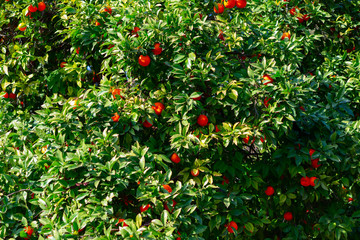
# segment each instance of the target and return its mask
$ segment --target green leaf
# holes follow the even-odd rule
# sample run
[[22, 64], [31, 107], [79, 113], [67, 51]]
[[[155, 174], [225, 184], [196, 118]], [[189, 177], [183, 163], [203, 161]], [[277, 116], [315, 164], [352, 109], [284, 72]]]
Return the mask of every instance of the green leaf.
[[253, 232], [254, 231], [254, 227], [252, 223], [248, 222], [246, 224], [245, 222], [245, 227], [248, 231]]
[[238, 95], [238, 93], [235, 89], [231, 89], [231, 91], [229, 95], [229, 97], [235, 101], [237, 101]]
[[173, 61], [174, 64], [178, 64], [184, 61], [185, 61], [186, 57], [186, 56], [182, 54], [177, 54], [179, 55], [176, 55]]
[[140, 212], [136, 217], [136, 227], [139, 228], [141, 227], [142, 223], [142, 217]]

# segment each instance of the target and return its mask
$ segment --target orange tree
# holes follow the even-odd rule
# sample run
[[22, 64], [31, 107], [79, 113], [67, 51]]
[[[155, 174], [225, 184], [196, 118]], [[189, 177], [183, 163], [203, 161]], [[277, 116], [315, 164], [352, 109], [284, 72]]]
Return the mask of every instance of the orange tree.
[[229, 0], [222, 3], [218, 1], [170, 0], [72, 1], [0, 0], [0, 85], [0, 238], [52, 239], [116, 239], [343, 239], [353, 239], [359, 235], [359, 118], [360, 108], [359, 1], [296, 1]]

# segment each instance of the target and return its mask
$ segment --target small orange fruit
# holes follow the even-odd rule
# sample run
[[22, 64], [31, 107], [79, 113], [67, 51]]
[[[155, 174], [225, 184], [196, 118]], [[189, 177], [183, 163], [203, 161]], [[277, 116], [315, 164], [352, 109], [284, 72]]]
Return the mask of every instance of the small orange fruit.
[[147, 54], [146, 56], [140, 55], [138, 59], [139, 64], [144, 67], [148, 66], [150, 63], [150, 58]]
[[273, 82], [273, 80], [268, 74], [264, 74], [266, 75], [263, 75], [263, 81], [265, 81], [264, 85], [266, 85]]
[[179, 163], [181, 159], [180, 158], [176, 153], [174, 153], [170, 156], [172, 157], [170, 158], [172, 162], [177, 164], [178, 163]]
[[201, 126], [206, 126], [208, 124], [208, 120], [207, 116], [203, 115], [200, 115], [197, 120], [197, 123]]
[[149, 209], [150, 205], [150, 204], [145, 205], [147, 206], [142, 206], [140, 207], [140, 211], [143, 212]]
[[281, 40], [285, 40], [283, 39], [288, 38], [290, 41], [290, 37], [291, 37], [289, 32], [284, 32], [281, 38]]
[[46, 4], [44, 2], [40, 2], [39, 4], [38, 2], [38, 11], [40, 11], [40, 12], [45, 10], [46, 8]]
[[29, 11], [32, 12], [32, 13], [37, 11], [38, 10], [37, 7], [32, 6], [34, 5], [30, 5], [28, 8]]
[[152, 108], [155, 112], [157, 115], [161, 115], [161, 113], [165, 108], [165, 106], [160, 102], [156, 102], [154, 107], [153, 105]]
[[31, 236], [34, 230], [31, 226], [28, 226], [24, 228], [24, 232], [28, 234], [29, 238]]
[[67, 62], [61, 62], [60, 67], [63, 68], [65, 67], [66, 63]]
[[224, 11], [224, 5], [222, 3], [218, 3], [217, 5], [217, 9], [214, 5], [214, 12], [220, 14], [222, 14]]
[[238, 224], [237, 226], [236, 222], [232, 221], [230, 223], [225, 225], [226, 228], [227, 226], [227, 231], [230, 233], [234, 233], [234, 230], [232, 229], [238, 230]]
[[269, 196], [273, 195], [274, 193], [274, 188], [272, 186], [268, 186], [266, 190], [265, 189], [265, 194]]
[[293, 216], [291, 212], [286, 212], [284, 215], [284, 219], [288, 221], [291, 221], [293, 218]]
[[315, 182], [317, 178], [315, 177], [310, 177], [309, 180], [309, 184], [314, 187], [315, 186]]
[[25, 23], [21, 23], [18, 25], [18, 29], [21, 31], [25, 31], [27, 27], [26, 27]]
[[172, 192], [172, 188], [168, 185], [163, 185], [163, 188], [170, 193]]
[[195, 177], [197, 177], [198, 176], [200, 171], [197, 169], [192, 169], [191, 171], [191, 175]]
[[302, 186], [306, 187], [310, 185], [310, 178], [308, 177], [302, 177], [300, 182]]
[[153, 125], [151, 123], [146, 120], [143, 122], [143, 126], [146, 128], [149, 128]]
[[162, 51], [162, 48], [160, 47], [160, 43], [155, 43], [154, 48], [152, 51], [154, 54], [155, 55], [160, 55]]
[[125, 223], [125, 219], [119, 219], [117, 223], [114, 225], [117, 226], [120, 222], [120, 226], [125, 227], [129, 226]]
[[245, 0], [236, 0], [236, 6], [239, 8], [245, 8], [247, 4], [247, 1]]
[[114, 113], [114, 115], [115, 116], [111, 117], [114, 122], [118, 122], [120, 118], [121, 117], [117, 114], [119, 113]]
[[224, 2], [224, 6], [227, 8], [231, 8], [235, 7], [235, 0], [225, 0]]

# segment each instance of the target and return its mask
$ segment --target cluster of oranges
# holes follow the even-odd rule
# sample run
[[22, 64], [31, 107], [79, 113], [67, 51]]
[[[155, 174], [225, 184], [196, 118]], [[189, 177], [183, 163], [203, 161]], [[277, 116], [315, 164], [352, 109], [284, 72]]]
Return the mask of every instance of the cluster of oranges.
[[247, 4], [247, 1], [245, 0], [225, 0], [220, 3], [216, 3], [218, 4], [214, 7], [214, 12], [220, 14], [222, 14], [224, 12], [225, 8], [229, 8], [230, 9], [235, 7], [235, 6], [239, 8], [245, 8]]
[[[28, 13], [25, 15], [28, 16], [32, 19], [31, 14], [37, 12], [37, 11], [41, 12], [45, 10], [46, 8], [46, 4], [44, 2], [40, 2], [39, 4], [38, 2], [38, 7], [31, 5], [28, 7]], [[21, 31], [25, 31], [26, 29], [27, 28], [25, 23], [21, 23], [18, 25], [18, 29]]]

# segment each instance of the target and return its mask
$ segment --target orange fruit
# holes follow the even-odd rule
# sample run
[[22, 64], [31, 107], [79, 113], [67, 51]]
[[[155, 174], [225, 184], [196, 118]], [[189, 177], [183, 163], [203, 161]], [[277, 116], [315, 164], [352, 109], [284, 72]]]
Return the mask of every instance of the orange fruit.
[[32, 13], [37, 11], [38, 10], [37, 7], [32, 6], [34, 5], [30, 5], [28, 8], [29, 11], [32, 12]]
[[108, 14], [112, 14], [112, 10], [111, 7], [107, 6], [109, 7], [105, 7], [104, 11], [110, 13]]
[[177, 164], [178, 163], [179, 163], [181, 159], [180, 158], [176, 153], [174, 153], [170, 156], [172, 157], [170, 158], [172, 162]]
[[125, 219], [119, 219], [117, 223], [115, 225], [116, 227], [119, 223], [123, 223], [124, 224], [120, 224], [120, 226], [125, 227], [129, 226], [125, 223]]
[[269, 196], [273, 195], [274, 193], [274, 188], [272, 186], [268, 186], [266, 190], [265, 189], [265, 194]]
[[18, 25], [18, 29], [21, 31], [25, 31], [27, 27], [26, 27], [25, 23], [21, 23]]
[[115, 116], [111, 117], [114, 122], [118, 122], [120, 118], [121, 117], [117, 114], [119, 113], [114, 113], [114, 115]]
[[66, 63], [67, 62], [61, 62], [60, 66], [61, 68], [65, 67]]
[[28, 236], [31, 236], [34, 230], [31, 226], [28, 226], [24, 228], [24, 232], [28, 234]]
[[122, 98], [123, 98], [120, 93], [121, 93], [121, 89], [114, 89], [113, 91], [112, 89], [112, 94], [114, 98], [115, 99], [116, 99], [116, 95], [118, 95]]
[[197, 123], [201, 126], [206, 126], [208, 124], [208, 120], [207, 116], [203, 115], [200, 115], [197, 120]]
[[140, 207], [140, 211], [143, 212], [149, 209], [150, 205], [150, 204], [145, 205], [147, 206], [142, 206]]
[[264, 74], [266, 75], [263, 75], [263, 81], [265, 81], [264, 85], [266, 85], [273, 82], [273, 80], [268, 74]]
[[150, 63], [150, 58], [147, 54], [146, 56], [140, 55], [138, 59], [139, 64], [144, 67], [148, 66]]
[[319, 160], [319, 158], [315, 158], [317, 159], [313, 159], [311, 160], [312, 164], [312, 167], [316, 169], [317, 168], [321, 166], [321, 165], [318, 164]]
[[163, 188], [169, 192], [170, 194], [172, 192], [172, 188], [168, 185], [163, 185]]
[[227, 8], [231, 8], [235, 7], [235, 0], [225, 0], [224, 2], [224, 6]]
[[162, 51], [162, 48], [160, 47], [160, 43], [155, 43], [154, 48], [152, 51], [154, 54], [155, 55], [160, 55]]
[[140, 29], [139, 27], [134, 27], [134, 31], [133, 29], [132, 32], [131, 32], [134, 37], [138, 37], [139, 36], [137, 32], [141, 30]]
[[161, 113], [165, 108], [165, 106], [160, 102], [156, 102], [154, 107], [153, 105], [152, 108], [155, 112], [157, 115], [161, 115]]
[[219, 132], [220, 131], [217, 125], [215, 125], [215, 132]]
[[247, 4], [247, 1], [245, 0], [236, 0], [236, 6], [239, 8], [245, 8]]
[[302, 186], [306, 187], [310, 185], [310, 178], [308, 177], [302, 177], [300, 182]]
[[225, 225], [227, 227], [227, 231], [230, 233], [234, 233], [234, 230], [232, 229], [238, 230], [238, 224], [237, 226], [236, 222], [232, 221], [230, 223]]
[[283, 39], [288, 38], [290, 41], [290, 37], [291, 37], [289, 32], [284, 32], [281, 38], [281, 40], [285, 40]]
[[286, 212], [284, 215], [284, 219], [288, 221], [291, 221], [293, 218], [293, 216], [291, 212]]
[[315, 185], [315, 180], [318, 178], [314, 177], [310, 177], [309, 180], [310, 185], [314, 187]]
[[294, 16], [296, 13], [296, 9], [300, 10], [299, 9], [298, 7], [293, 7], [295, 8], [290, 9], [289, 13]]
[[97, 20], [95, 23], [96, 26], [100, 26], [101, 24], [101, 22], [100, 24]]
[[79, 54], [80, 48], [79, 46], [76, 50], [76, 53]]
[[146, 128], [149, 128], [153, 125], [151, 123], [146, 120], [143, 122], [143, 126]]
[[222, 3], [218, 3], [217, 5], [217, 9], [214, 5], [214, 12], [220, 14], [222, 14], [224, 11], [224, 5]]
[[44, 2], [40, 2], [39, 4], [38, 2], [38, 10], [40, 11], [44, 11], [46, 8], [46, 4]]
[[192, 169], [191, 171], [191, 175], [195, 177], [197, 177], [198, 176], [200, 171], [197, 169]]

